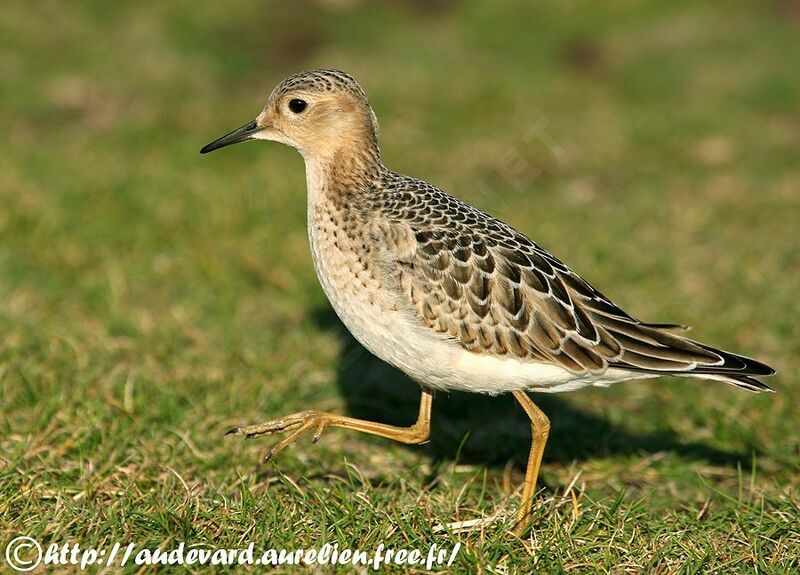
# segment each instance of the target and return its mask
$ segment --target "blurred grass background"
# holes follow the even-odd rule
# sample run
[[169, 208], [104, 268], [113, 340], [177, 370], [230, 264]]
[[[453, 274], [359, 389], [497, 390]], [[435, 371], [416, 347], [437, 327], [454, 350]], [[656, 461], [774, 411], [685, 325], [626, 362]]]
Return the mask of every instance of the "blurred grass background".
[[[257, 2], [10, 1], [0, 13], [0, 115], [4, 139], [0, 163], [0, 540], [24, 533], [48, 541], [78, 540], [84, 546], [126, 541], [163, 546], [180, 541], [235, 546], [310, 547], [334, 540], [342, 547], [466, 545], [452, 572], [791, 572], [798, 567], [800, 450], [798, 415], [800, 233], [800, 9], [796, 2], [493, 2], [441, 0]], [[509, 518], [472, 533], [434, 533], [437, 524], [513, 511], [517, 500], [506, 492], [522, 480], [529, 427], [510, 399], [439, 395], [434, 405], [434, 436], [426, 447], [408, 448], [346, 432], [329, 431], [317, 446], [303, 439], [271, 465], [259, 464], [269, 442], [241, 442], [221, 435], [229, 428], [314, 406], [401, 424], [415, 417], [416, 386], [363, 351], [337, 322], [317, 284], [306, 245], [304, 172], [299, 154], [275, 144], [247, 144], [201, 158], [200, 146], [255, 117], [275, 83], [291, 72], [316, 66], [343, 68], [361, 81], [380, 119], [384, 160], [391, 168], [423, 178], [508, 222], [549, 248], [623, 307], [645, 320], [695, 324], [693, 337], [764, 360], [778, 369], [775, 395], [752, 395], [718, 384], [680, 379], [639, 382], [539, 400], [554, 422], [540, 480], [545, 487], [532, 536], [522, 542], [508, 534]]]

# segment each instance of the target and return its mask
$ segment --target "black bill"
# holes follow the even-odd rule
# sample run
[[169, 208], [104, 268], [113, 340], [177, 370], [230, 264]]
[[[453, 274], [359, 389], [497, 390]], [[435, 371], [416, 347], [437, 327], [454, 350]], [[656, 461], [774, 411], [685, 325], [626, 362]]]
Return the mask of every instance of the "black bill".
[[200, 151], [201, 155], [229, 145], [249, 140], [253, 138], [253, 134], [258, 131], [258, 127], [256, 121], [253, 121], [217, 139], [203, 147]]

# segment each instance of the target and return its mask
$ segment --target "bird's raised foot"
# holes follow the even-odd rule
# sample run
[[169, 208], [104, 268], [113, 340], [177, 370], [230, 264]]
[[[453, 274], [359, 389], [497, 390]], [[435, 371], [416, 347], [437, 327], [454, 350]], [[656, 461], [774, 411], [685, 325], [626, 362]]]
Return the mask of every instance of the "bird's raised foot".
[[296, 441], [304, 432], [314, 429], [314, 435], [311, 442], [317, 443], [328, 423], [328, 414], [313, 410], [307, 410], [263, 423], [235, 428], [227, 431], [225, 435], [237, 435], [248, 439], [280, 433], [289, 433], [286, 437], [268, 451], [264, 461], [268, 461], [278, 453]]

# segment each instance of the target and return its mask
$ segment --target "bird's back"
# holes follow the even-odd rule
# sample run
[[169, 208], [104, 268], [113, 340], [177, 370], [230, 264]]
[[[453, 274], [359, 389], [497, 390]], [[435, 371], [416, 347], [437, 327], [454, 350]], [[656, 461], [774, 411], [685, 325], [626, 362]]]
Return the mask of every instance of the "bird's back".
[[686, 374], [725, 379], [732, 383], [756, 391], [770, 388], [752, 377], [770, 375], [775, 371], [762, 363], [696, 342], [673, 332], [677, 326], [645, 323], [626, 313], [546, 250], [508, 225], [422, 181], [389, 172], [379, 194], [373, 196], [391, 236], [406, 238], [401, 250], [396, 251], [402, 297], [411, 302], [417, 319], [432, 331], [453, 338], [468, 351], [524, 362], [541, 362], [556, 365], [577, 376], [601, 376], [610, 369], [646, 374]]

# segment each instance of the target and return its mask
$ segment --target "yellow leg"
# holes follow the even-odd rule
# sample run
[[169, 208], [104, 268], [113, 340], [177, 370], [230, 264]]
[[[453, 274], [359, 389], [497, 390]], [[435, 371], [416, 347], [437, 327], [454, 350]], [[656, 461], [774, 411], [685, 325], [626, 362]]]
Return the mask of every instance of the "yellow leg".
[[532, 440], [525, 477], [520, 507], [517, 514], [517, 520], [515, 531], [520, 536], [524, 534], [529, 524], [534, 494], [542, 457], [548, 437], [550, 426], [550, 422], [548, 418], [534, 403], [524, 391], [514, 391], [513, 394], [531, 420]]
[[268, 460], [285, 448], [293, 443], [305, 432], [314, 429], [313, 442], [318, 441], [326, 427], [331, 426], [359, 431], [409, 444], [422, 444], [429, 438], [431, 409], [433, 396], [431, 391], [423, 388], [420, 402], [418, 419], [411, 427], [400, 427], [353, 418], [326, 412], [311, 410], [302, 411], [285, 417], [260, 424], [232, 429], [226, 433], [251, 438], [277, 433], [288, 432], [288, 435], [268, 452], [265, 459]]

